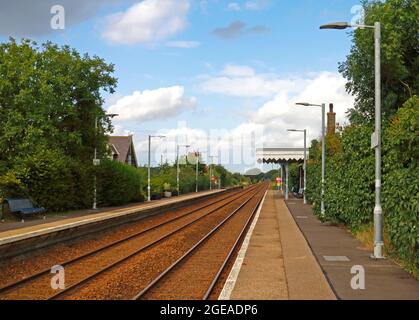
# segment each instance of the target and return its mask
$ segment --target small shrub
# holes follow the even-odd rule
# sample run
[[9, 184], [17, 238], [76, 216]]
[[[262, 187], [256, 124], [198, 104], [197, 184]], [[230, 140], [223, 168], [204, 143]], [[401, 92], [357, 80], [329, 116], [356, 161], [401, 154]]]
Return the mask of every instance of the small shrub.
[[144, 201], [144, 197], [141, 191], [141, 177], [138, 169], [129, 165], [122, 163], [109, 160], [102, 160], [101, 164], [94, 169], [97, 175], [97, 182], [98, 204], [101, 206], [115, 206], [133, 202]]

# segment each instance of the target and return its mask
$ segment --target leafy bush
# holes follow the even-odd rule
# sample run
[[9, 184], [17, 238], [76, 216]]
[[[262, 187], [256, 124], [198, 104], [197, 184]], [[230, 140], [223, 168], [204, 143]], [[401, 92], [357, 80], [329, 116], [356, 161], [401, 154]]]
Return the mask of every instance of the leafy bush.
[[[406, 102], [393, 119], [388, 123], [383, 123], [383, 149], [382, 202], [385, 226], [385, 231], [388, 235], [391, 243], [391, 250], [411, 268], [417, 270], [419, 263], [419, 171], [417, 163], [419, 156], [419, 99], [415, 96]], [[353, 230], [357, 230], [373, 221], [374, 197], [375, 190], [374, 183], [375, 179], [374, 170], [374, 153], [370, 146], [370, 137], [374, 127], [370, 125], [351, 125], [333, 137], [335, 148], [330, 152], [329, 144], [326, 167], [325, 206], [326, 210], [325, 219], [346, 224]], [[310, 159], [308, 167], [308, 177], [307, 196], [310, 201], [314, 203], [314, 211], [320, 217], [321, 144], [314, 142], [310, 150]], [[328, 137], [328, 145], [332, 137]]]
[[144, 197], [141, 191], [141, 177], [138, 169], [126, 164], [105, 159], [101, 163], [95, 170], [97, 175], [97, 198], [99, 206], [110, 206], [121, 205], [132, 202], [143, 201]]
[[[373, 129], [369, 126], [360, 126], [352, 125], [344, 130], [341, 136], [337, 135], [334, 140], [335, 144], [341, 144], [341, 148], [335, 149], [340, 151], [333, 155], [328, 153], [326, 159], [325, 196], [326, 219], [336, 222], [340, 222], [349, 225], [352, 229], [356, 229], [362, 225], [371, 221], [372, 217], [373, 198], [374, 186], [374, 155], [370, 148], [370, 136]], [[321, 144], [315, 144], [314, 148], [319, 149], [312, 153], [318, 157], [309, 161], [307, 178], [308, 177], [307, 195], [310, 200], [315, 203], [315, 211], [320, 217], [321, 172]]]
[[14, 172], [8, 171], [6, 173], [1, 176], [0, 177], [0, 202], [4, 199], [8, 197], [22, 195], [24, 195], [24, 193], [21, 181], [17, 178]]
[[74, 187], [70, 167], [71, 160], [58, 151], [40, 148], [34, 152], [21, 159], [17, 159], [15, 165], [9, 174], [15, 175], [20, 182], [21, 187], [19, 193], [9, 189], [11, 196], [20, 196], [31, 197], [38, 206], [42, 206], [54, 211], [62, 211], [70, 208], [74, 208], [73, 200], [74, 196]]
[[392, 120], [384, 138], [383, 179], [383, 191], [382, 195], [386, 229], [388, 233], [395, 252], [401, 259], [418, 268], [419, 264], [419, 172], [418, 164], [419, 154], [419, 98], [416, 96], [408, 100]]
[[90, 164], [70, 159], [57, 151], [46, 149], [28, 156], [23, 159], [16, 160], [15, 166], [5, 174], [0, 177], [0, 197], [31, 197], [36, 205], [45, 207], [50, 211], [65, 211], [92, 207], [93, 200], [94, 172], [97, 176], [97, 198], [99, 206], [105, 206], [120, 205], [136, 201], [144, 201], [141, 191], [141, 179], [138, 169], [125, 164], [108, 160], [103, 160], [100, 166], [95, 168]]

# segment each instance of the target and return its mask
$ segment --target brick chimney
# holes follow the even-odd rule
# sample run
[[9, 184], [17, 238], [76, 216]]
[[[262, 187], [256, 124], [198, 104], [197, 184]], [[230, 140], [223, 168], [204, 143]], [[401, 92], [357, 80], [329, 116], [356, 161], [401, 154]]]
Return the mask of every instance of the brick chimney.
[[333, 103], [329, 104], [329, 111], [327, 114], [327, 134], [335, 134], [336, 122], [336, 114], [337, 113], [333, 112]]

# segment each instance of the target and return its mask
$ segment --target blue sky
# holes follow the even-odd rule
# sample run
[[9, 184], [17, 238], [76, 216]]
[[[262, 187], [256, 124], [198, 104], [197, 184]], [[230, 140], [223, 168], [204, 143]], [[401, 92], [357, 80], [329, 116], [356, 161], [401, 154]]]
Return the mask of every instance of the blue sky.
[[[106, 109], [122, 114], [115, 122], [116, 134], [134, 133], [140, 163], [145, 163], [147, 150], [145, 138], [149, 133], [162, 132], [168, 136], [165, 142], [155, 141], [153, 152], [155, 161], [159, 160], [162, 153], [170, 161], [173, 157], [173, 140], [185, 141], [206, 154], [219, 154], [226, 166], [233, 170], [242, 171], [254, 166], [249, 154], [246, 160], [233, 160], [221, 155], [222, 151], [232, 154], [232, 141], [244, 141], [243, 153], [252, 153], [253, 146], [301, 146], [302, 140], [298, 134], [291, 135], [285, 131], [289, 127], [308, 128], [310, 138], [317, 138], [321, 129], [319, 109], [296, 109], [293, 105], [296, 99], [307, 99], [314, 103], [333, 102], [340, 122], [345, 122], [344, 113], [353, 103], [353, 98], [346, 94], [344, 88], [345, 81], [337, 72], [338, 62], [343, 61], [351, 46], [349, 33], [341, 31], [320, 31], [319, 25], [326, 22], [349, 21], [354, 18], [359, 1], [337, 0], [300, 0], [296, 1], [274, 0], [235, 0], [231, 1], [211, 0], [127, 0], [59, 1], [41, 0], [36, 4], [28, 0], [19, 0], [13, 4], [0, 0], [0, 38], [3, 42], [9, 35], [30, 37], [40, 41], [49, 40], [62, 44], [68, 44], [81, 52], [96, 54], [115, 65], [115, 75], [119, 80], [116, 95], [107, 98]], [[65, 30], [52, 30], [48, 25], [52, 15], [49, 11], [52, 4], [61, 4], [65, 10]], [[256, 138], [250, 138], [249, 132], [255, 132]], [[207, 136], [215, 137], [209, 144]]]

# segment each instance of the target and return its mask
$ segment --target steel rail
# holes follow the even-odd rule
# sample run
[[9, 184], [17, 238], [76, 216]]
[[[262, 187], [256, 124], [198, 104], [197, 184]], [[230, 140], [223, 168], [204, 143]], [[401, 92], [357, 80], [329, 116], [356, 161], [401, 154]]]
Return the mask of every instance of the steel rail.
[[130, 300], [139, 300], [143, 296], [151, 289], [162, 279], [169, 273], [185, 259], [193, 252], [203, 243], [210, 238], [212, 234], [213, 234], [218, 230], [231, 218], [256, 196], [258, 195], [263, 188], [263, 187], [257, 189], [253, 196], [248, 199], [237, 208], [208, 233], [198, 242], [192, 247], [183, 255], [167, 268], [157, 277], [148, 285]]
[[[150, 227], [118, 240], [73, 258], [64, 261], [57, 264], [64, 266], [77, 262], [81, 260], [115, 246], [151, 231], [164, 226], [172, 222], [180, 219], [185, 217], [198, 211], [206, 208], [218, 203], [229, 199], [230, 198], [235, 198], [231, 202], [240, 197], [244, 194], [239, 191], [217, 200], [208, 204], [202, 206], [198, 208], [190, 210], [183, 214], [179, 216], [172, 218], [161, 223]], [[25, 283], [45, 274], [50, 273], [50, 268], [46, 268], [37, 272], [26, 277], [0, 287], [0, 294], [10, 290]], [[252, 191], [255, 187], [252, 187], [245, 190], [244, 195]], [[227, 202], [228, 205], [230, 202]]]
[[252, 221], [263, 199], [266, 195], [266, 191], [265, 190], [264, 197], [263, 195], [252, 211], [251, 215], [249, 217], [232, 247], [220, 268], [219, 269], [217, 273], [205, 294], [202, 300], [207, 300], [212, 292], [221, 275], [224, 270], [225, 267], [232, 256], [235, 250], [238, 246], [239, 245], [244, 234], [247, 229]]
[[133, 257], [164, 240], [195, 223], [200, 220], [208, 216], [217, 211], [221, 208], [225, 206], [246, 195], [255, 189], [260, 189], [256, 187], [251, 190], [240, 194], [239, 196], [223, 205], [218, 207], [182, 226], [174, 230], [143, 246], [135, 250], [131, 253], [111, 263], [97, 271], [75, 282], [69, 286], [52, 295], [47, 297], [46, 300], [52, 300], [57, 298], [66, 294], [70, 291], [83, 284], [89, 281], [99, 275], [113, 268], [127, 260]]

